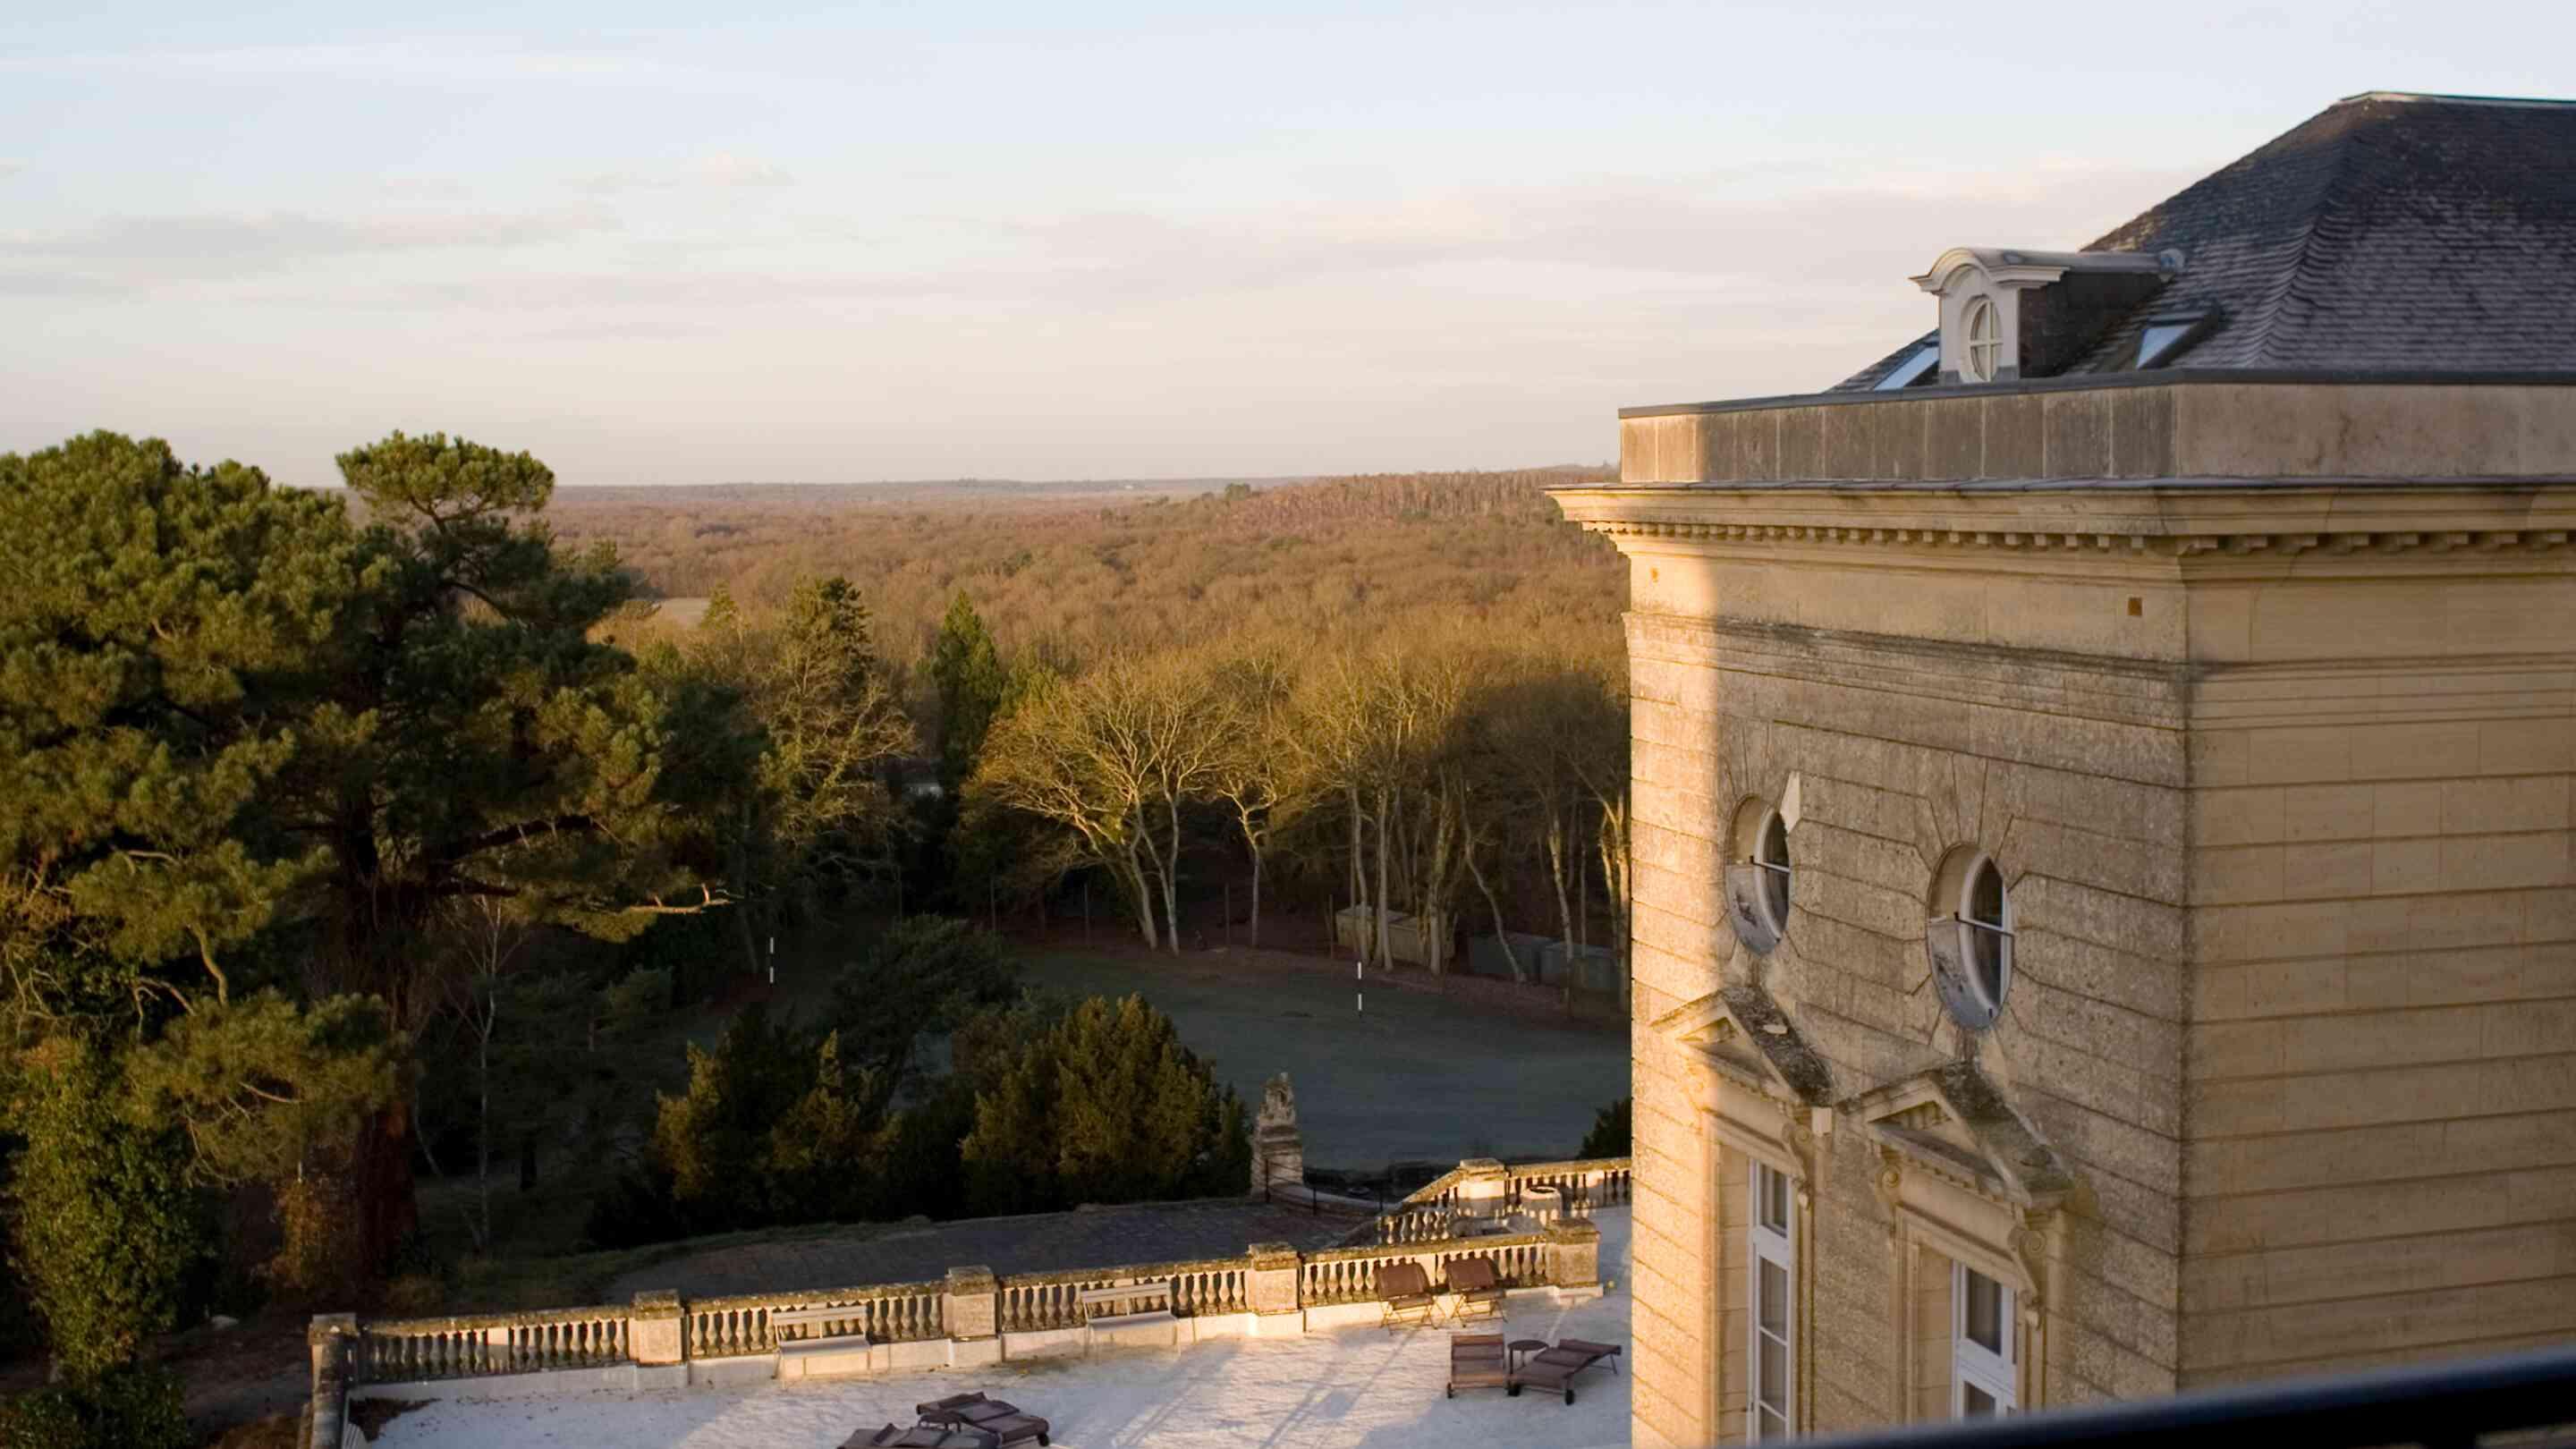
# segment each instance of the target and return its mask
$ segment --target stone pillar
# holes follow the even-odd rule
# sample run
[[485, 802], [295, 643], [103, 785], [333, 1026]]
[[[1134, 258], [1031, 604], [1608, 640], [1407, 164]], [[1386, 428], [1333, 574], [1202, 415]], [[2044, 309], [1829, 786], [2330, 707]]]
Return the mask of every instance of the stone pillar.
[[1596, 1293], [1600, 1291], [1598, 1267], [1600, 1233], [1598, 1227], [1588, 1220], [1564, 1220], [1548, 1227], [1550, 1284], [1560, 1289], [1581, 1289]]
[[988, 1266], [951, 1267], [946, 1274], [943, 1298], [943, 1323], [948, 1344], [948, 1359], [950, 1367], [969, 1367], [998, 1362], [1003, 1356], [998, 1307], [999, 1281]]
[[359, 1324], [353, 1313], [314, 1315], [307, 1330], [312, 1373], [308, 1449], [340, 1449], [345, 1434], [347, 1397], [352, 1384], [352, 1364]]
[[1302, 1258], [1291, 1244], [1279, 1242], [1254, 1243], [1248, 1250], [1247, 1299], [1250, 1311], [1261, 1316], [1293, 1314], [1300, 1311]]
[[1302, 1190], [1304, 1186], [1302, 1140], [1290, 1078], [1284, 1071], [1266, 1083], [1264, 1100], [1258, 1114], [1253, 1137], [1254, 1160], [1251, 1193], [1260, 1198], [1275, 1190]]
[[630, 1310], [629, 1355], [635, 1364], [647, 1368], [679, 1364], [684, 1361], [683, 1307], [677, 1290], [648, 1290], [634, 1293]]
[[954, 1340], [973, 1340], [993, 1337], [998, 1331], [998, 1279], [987, 1266], [951, 1267], [947, 1272], [943, 1304], [943, 1322], [948, 1337]]
[[1458, 1170], [1462, 1176], [1453, 1191], [1455, 1203], [1460, 1210], [1471, 1215], [1490, 1216], [1503, 1213], [1506, 1209], [1509, 1185], [1507, 1169], [1501, 1161], [1489, 1157], [1461, 1160]]

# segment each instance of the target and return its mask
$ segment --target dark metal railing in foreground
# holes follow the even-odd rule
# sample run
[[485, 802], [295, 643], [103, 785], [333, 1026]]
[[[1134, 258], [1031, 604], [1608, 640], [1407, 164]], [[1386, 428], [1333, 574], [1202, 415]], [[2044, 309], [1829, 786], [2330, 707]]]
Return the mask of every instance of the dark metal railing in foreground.
[[[2435, 1449], [2470, 1449], [2489, 1436], [2515, 1435], [2514, 1449], [2552, 1449], [2576, 1444], [2576, 1345], [2491, 1357], [2445, 1361], [2351, 1374], [2305, 1377], [2188, 1393], [2168, 1398], [1808, 1440], [1813, 1449], [2231, 1449], [2238, 1445], [2278, 1449], [2351, 1449], [2403, 1445]], [[2529, 1438], [2528, 1431], [2549, 1429], [2562, 1432]]]

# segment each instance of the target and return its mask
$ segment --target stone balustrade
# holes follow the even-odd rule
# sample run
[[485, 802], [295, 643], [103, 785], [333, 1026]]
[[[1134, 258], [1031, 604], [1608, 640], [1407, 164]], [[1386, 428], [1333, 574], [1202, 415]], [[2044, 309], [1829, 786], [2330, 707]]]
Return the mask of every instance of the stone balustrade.
[[1247, 1258], [1231, 1258], [1009, 1275], [999, 1278], [999, 1317], [1001, 1332], [1077, 1327], [1084, 1321], [1080, 1295], [1088, 1290], [1156, 1284], [1168, 1288], [1176, 1316], [1193, 1317], [1243, 1312], [1249, 1310]]
[[[1084, 1291], [1141, 1285], [1165, 1288], [1183, 1343], [1226, 1334], [1297, 1332], [1356, 1321], [1379, 1296], [1379, 1270], [1396, 1262], [1420, 1263], [1440, 1285], [1457, 1257], [1489, 1257], [1506, 1288], [1598, 1292], [1598, 1230], [1581, 1218], [1593, 1207], [1627, 1200], [1628, 1159], [1512, 1166], [1476, 1159], [1418, 1191], [1376, 1227], [1387, 1243], [1301, 1252], [1286, 1243], [1263, 1243], [1233, 1257], [997, 1276], [984, 1267], [954, 1267], [939, 1281], [689, 1299], [669, 1290], [636, 1294], [631, 1304], [405, 1320], [317, 1316], [311, 1334], [317, 1434], [352, 1388], [478, 1378], [477, 1392], [510, 1392], [507, 1384], [674, 1384], [710, 1377], [767, 1377], [784, 1355], [771, 1315], [789, 1310], [846, 1309], [846, 1314], [801, 1327], [799, 1339], [850, 1337], [872, 1367], [979, 1364], [1026, 1354], [1066, 1351], [1082, 1337]], [[1473, 1212], [1516, 1207], [1523, 1185], [1560, 1188], [1568, 1211], [1533, 1231], [1467, 1238], [1451, 1235], [1450, 1225]]]
[[367, 1321], [358, 1327], [353, 1368], [359, 1382], [421, 1381], [595, 1366], [629, 1361], [629, 1309], [620, 1305], [406, 1321]]
[[770, 1321], [771, 1313], [792, 1309], [847, 1309], [847, 1316], [810, 1326], [812, 1336], [863, 1335], [876, 1342], [921, 1341], [943, 1337], [944, 1281], [745, 1295], [688, 1300], [682, 1314], [684, 1356], [694, 1360], [768, 1353], [779, 1343]]

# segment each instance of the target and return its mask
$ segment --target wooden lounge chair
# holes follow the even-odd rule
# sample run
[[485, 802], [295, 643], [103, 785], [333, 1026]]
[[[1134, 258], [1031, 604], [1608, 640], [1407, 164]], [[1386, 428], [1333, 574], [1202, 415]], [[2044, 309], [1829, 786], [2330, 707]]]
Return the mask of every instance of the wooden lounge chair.
[[1569, 1405], [1576, 1401], [1572, 1381], [1580, 1372], [1597, 1364], [1614, 1360], [1622, 1350], [1621, 1346], [1568, 1338], [1524, 1361], [1514, 1375], [1515, 1387], [1532, 1384], [1563, 1394], [1564, 1402]]
[[1453, 1398], [1459, 1387], [1503, 1387], [1507, 1393], [1517, 1393], [1507, 1366], [1503, 1334], [1454, 1334], [1451, 1339], [1450, 1366], [1446, 1397]]
[[925, 1424], [940, 1425], [986, 1435], [990, 1449], [1033, 1441], [1043, 1448], [1051, 1444], [1049, 1420], [1024, 1412], [1014, 1405], [974, 1391], [916, 1405], [916, 1410]]
[[1382, 1325], [1390, 1328], [1406, 1322], [1427, 1323], [1437, 1305], [1425, 1271], [1418, 1263], [1404, 1262], [1381, 1266], [1376, 1273], [1376, 1288], [1383, 1302]]
[[967, 1431], [954, 1430], [931, 1424], [922, 1424], [906, 1429], [889, 1422], [877, 1431], [857, 1430], [845, 1441], [839, 1449], [989, 1449], [991, 1437]]
[[1506, 1297], [1499, 1281], [1495, 1265], [1490, 1258], [1472, 1257], [1451, 1260], [1446, 1266], [1448, 1290], [1457, 1298], [1453, 1312], [1455, 1319], [1462, 1321], [1470, 1317], [1500, 1317], [1503, 1311]]

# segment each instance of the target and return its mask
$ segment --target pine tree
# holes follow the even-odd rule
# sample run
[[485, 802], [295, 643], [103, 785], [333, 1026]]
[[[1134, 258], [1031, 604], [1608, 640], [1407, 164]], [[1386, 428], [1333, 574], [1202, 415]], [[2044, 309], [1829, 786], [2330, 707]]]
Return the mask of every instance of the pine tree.
[[981, 618], [963, 589], [957, 592], [939, 628], [930, 665], [940, 704], [942, 776], [951, 797], [973, 772], [985, 740], [1011, 687], [1011, 679]]

